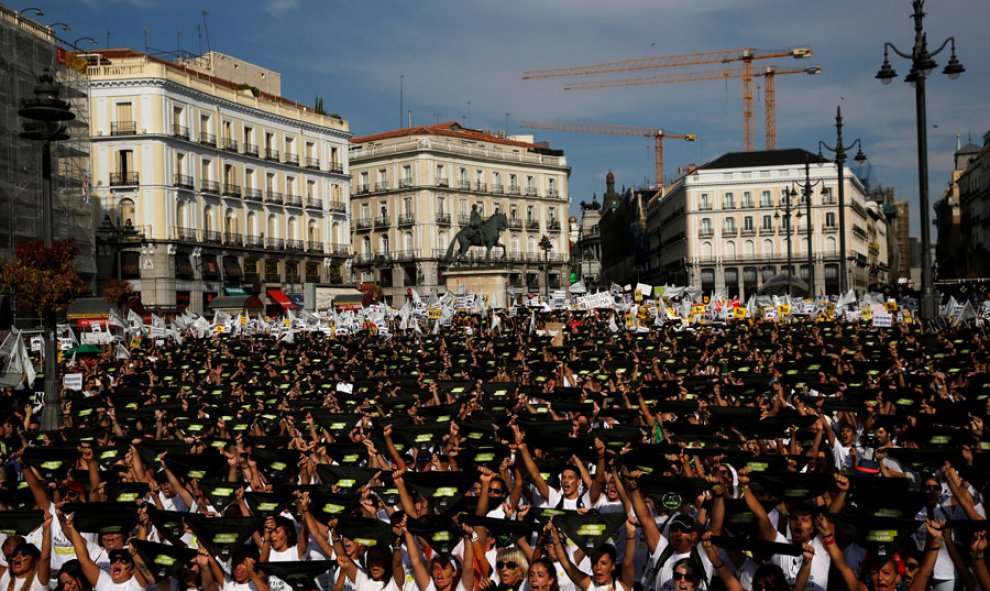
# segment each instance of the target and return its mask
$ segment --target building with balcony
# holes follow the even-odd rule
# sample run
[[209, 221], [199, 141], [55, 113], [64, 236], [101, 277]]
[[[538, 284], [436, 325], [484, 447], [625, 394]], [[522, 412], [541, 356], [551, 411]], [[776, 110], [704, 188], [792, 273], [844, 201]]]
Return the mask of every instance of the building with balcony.
[[[532, 136], [509, 137], [465, 128], [453, 121], [435, 125], [407, 128], [354, 138], [349, 158], [353, 185], [351, 193], [353, 264], [354, 282], [377, 283], [385, 296], [403, 296], [409, 286], [421, 291], [444, 290], [444, 272], [450, 267], [444, 256], [453, 236], [470, 223], [472, 206], [477, 208], [483, 218], [502, 211], [507, 217], [509, 227], [499, 239], [506, 245], [506, 260], [495, 262], [508, 268], [510, 286], [519, 292], [543, 290], [545, 254], [538, 245], [544, 234], [551, 240], [548, 278], [552, 289], [566, 284], [569, 262], [567, 226], [569, 168], [564, 153], [533, 142]], [[485, 250], [473, 247], [463, 267], [482, 260]], [[502, 254], [496, 248], [493, 259]]]
[[278, 293], [302, 292], [303, 284], [342, 285], [350, 240], [348, 155], [349, 123], [281, 97], [279, 74], [216, 52], [171, 62], [132, 50], [99, 50], [90, 61], [90, 132], [93, 148], [91, 185], [101, 213], [122, 226], [129, 222], [137, 234], [125, 246], [121, 271], [149, 308], [203, 311], [215, 296], [242, 290], [286, 302]]
[[0, 52], [3, 56], [3, 71], [0, 95], [0, 209], [0, 261], [4, 261], [14, 254], [19, 243], [27, 239], [43, 240], [42, 159], [43, 142], [19, 138], [24, 120], [18, 114], [24, 99], [35, 98], [33, 91], [44, 69], [50, 69], [60, 88], [60, 98], [68, 102], [75, 119], [66, 123], [69, 139], [51, 143], [53, 215], [53, 240], [58, 241], [74, 238], [80, 251], [73, 266], [88, 283], [96, 274], [95, 250], [92, 230], [94, 213], [88, 198], [89, 149], [87, 84], [84, 62], [81, 68], [77, 58], [61, 49], [52, 28], [32, 20], [29, 16], [0, 5]]
[[602, 247], [599, 223], [601, 216], [601, 206], [594, 195], [592, 200], [589, 204], [583, 201], [580, 204], [582, 214], [580, 219], [577, 223], [577, 233], [572, 251], [571, 263], [572, 269], [585, 284], [587, 289], [593, 293], [600, 284]]
[[[979, 262], [973, 260], [972, 255], [980, 256], [972, 248], [973, 241], [965, 239], [962, 229], [961, 178], [968, 170], [973, 161], [980, 156], [981, 148], [970, 141], [965, 146], [961, 146], [957, 135], [957, 148], [954, 155], [954, 164], [950, 180], [941, 199], [934, 203], [937, 237], [935, 263], [938, 280], [963, 279], [968, 276], [987, 276], [974, 274], [973, 264]], [[969, 190], [974, 186], [974, 181], [979, 175], [968, 174], [963, 182]], [[972, 191], [967, 191], [966, 203], [971, 209], [974, 201]], [[972, 217], [968, 217], [967, 234], [973, 235]], [[965, 243], [967, 250], [960, 250]]]
[[[849, 287], [863, 293], [870, 284], [887, 282], [889, 269], [887, 222], [880, 205], [869, 198], [862, 183], [848, 168], [844, 173], [846, 254], [840, 252], [837, 191], [838, 173], [836, 164], [799, 149], [726, 154], [687, 173], [649, 202], [648, 231], [651, 281], [655, 282], [697, 286], [707, 294], [717, 290], [746, 299], [772, 277], [787, 272], [788, 239], [791, 243], [791, 272], [808, 282], [811, 274], [807, 260], [810, 247], [816, 293], [836, 294], [839, 290], [840, 256], [846, 256]], [[810, 220], [802, 191], [806, 162], [810, 162], [810, 181], [818, 184], [812, 189]]]
[[[990, 278], [990, 174], [985, 173], [990, 166], [990, 131], [983, 135], [983, 142], [974, 153], [970, 147], [967, 156], [965, 168], [958, 178], [960, 221], [959, 228], [960, 239], [958, 257], [965, 260], [962, 278]], [[939, 240], [943, 239], [940, 233]]]

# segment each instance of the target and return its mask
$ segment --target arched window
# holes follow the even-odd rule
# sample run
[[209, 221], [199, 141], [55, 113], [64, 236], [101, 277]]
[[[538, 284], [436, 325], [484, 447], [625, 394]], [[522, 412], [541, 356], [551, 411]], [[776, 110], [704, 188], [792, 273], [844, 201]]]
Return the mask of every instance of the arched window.
[[225, 213], [224, 228], [225, 232], [229, 234], [237, 233], [238, 227], [236, 215], [233, 209], [228, 208]]
[[736, 259], [736, 246], [734, 241], [729, 241], [725, 243], [724, 256], [727, 259]]
[[277, 230], [277, 218], [274, 214], [270, 214], [268, 218], [267, 228], [268, 238], [277, 238], [279, 234]]
[[519, 254], [520, 242], [518, 236], [512, 236], [510, 243], [511, 252], [514, 254]]
[[208, 231], [212, 231], [214, 227], [214, 215], [212, 206], [207, 205], [204, 209], [203, 225], [203, 229]]
[[178, 199], [176, 207], [176, 224], [180, 227], [189, 227], [188, 213], [188, 201], [184, 199]]
[[129, 221], [131, 225], [136, 225], [135, 212], [135, 206], [133, 200], [129, 199], [122, 199], [118, 205], [118, 221], [121, 226], [127, 225]]
[[773, 244], [773, 240], [763, 240], [763, 255], [773, 255], [774, 251]]
[[320, 228], [318, 222], [315, 220], [310, 220], [308, 224], [307, 238], [311, 244], [320, 242]]
[[333, 243], [338, 244], [342, 242], [340, 239], [340, 224], [337, 222], [333, 222], [331, 229], [331, 236]]
[[247, 217], [246, 229], [249, 234], [255, 237], [258, 233], [256, 214], [253, 212], [248, 212]]
[[366, 236], [362, 238], [362, 254], [370, 254], [371, 250], [371, 242], [370, 237]]
[[746, 240], [744, 243], [744, 255], [748, 257], [755, 255], [755, 244], [753, 240]]
[[381, 245], [380, 251], [386, 254], [390, 252], [390, 242], [388, 234], [382, 234], [380, 240], [380, 247]]
[[702, 243], [702, 257], [709, 258], [713, 256], [713, 247], [711, 241], [706, 241]]
[[297, 219], [294, 217], [288, 217], [288, 229], [286, 238], [292, 240], [298, 239], [297, 226]]
[[414, 250], [414, 243], [413, 234], [411, 231], [407, 231], [404, 235], [405, 242], [404, 246], [404, 250], [406, 250], [407, 254]]
[[835, 254], [837, 250], [836, 239], [832, 237], [827, 237], [825, 244], [825, 252], [832, 254]]

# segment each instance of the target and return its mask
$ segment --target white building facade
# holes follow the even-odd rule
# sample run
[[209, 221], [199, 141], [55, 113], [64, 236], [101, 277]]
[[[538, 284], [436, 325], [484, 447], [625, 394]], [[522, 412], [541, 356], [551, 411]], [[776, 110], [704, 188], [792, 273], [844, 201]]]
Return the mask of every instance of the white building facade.
[[[508, 272], [509, 287], [517, 293], [560, 287], [567, 286], [569, 247], [567, 218], [569, 204], [568, 181], [570, 171], [563, 153], [534, 143], [530, 137], [513, 137], [465, 128], [453, 121], [430, 126], [414, 127], [354, 138], [350, 159], [352, 178], [352, 245], [355, 252], [352, 269], [356, 282], [374, 283], [395, 303], [411, 286], [422, 292], [445, 291], [444, 272], [451, 267], [444, 257], [454, 235], [469, 224], [473, 206], [484, 219], [499, 211], [507, 216], [509, 228], [499, 237], [506, 248], [506, 260], [483, 261], [484, 249], [473, 246], [464, 265], [503, 266]], [[545, 235], [551, 248], [544, 252], [539, 243]], [[501, 258], [501, 250], [495, 249], [493, 259]]]
[[172, 63], [130, 50], [107, 50], [89, 67], [92, 152], [92, 192], [98, 203], [100, 219], [105, 214], [117, 229], [109, 240], [106, 225], [96, 231], [122, 251], [115, 273], [138, 290], [146, 307], [203, 312], [215, 296], [248, 293], [265, 297], [272, 291], [277, 304], [285, 305], [285, 293], [301, 292], [304, 284], [341, 284], [343, 266], [349, 255], [348, 124], [341, 118], [320, 113], [279, 96], [279, 74], [218, 54], [212, 57], [228, 65], [235, 61], [248, 80], [266, 80], [262, 88], [216, 77], [195, 67], [197, 62]]
[[[749, 297], [776, 275], [787, 274], [789, 241], [791, 273], [807, 282], [813, 278], [813, 293], [839, 293], [840, 257], [846, 256], [847, 287], [862, 292], [871, 284], [888, 280], [887, 226], [879, 205], [869, 199], [861, 182], [848, 168], [844, 172], [846, 253], [840, 252], [837, 166], [803, 150], [778, 150], [762, 152], [731, 153], [693, 170], [666, 189], [666, 193], [649, 204], [649, 240], [653, 277], [667, 282], [693, 285], [708, 293], [721, 290], [731, 296]], [[808, 172], [811, 188], [810, 205], [804, 198], [805, 162], [811, 162]]]

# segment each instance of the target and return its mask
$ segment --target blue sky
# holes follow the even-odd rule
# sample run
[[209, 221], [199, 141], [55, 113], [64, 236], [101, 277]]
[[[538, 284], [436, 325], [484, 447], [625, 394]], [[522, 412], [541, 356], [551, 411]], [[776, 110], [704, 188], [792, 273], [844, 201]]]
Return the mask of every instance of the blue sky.
[[[741, 83], [737, 80], [564, 92], [563, 85], [583, 78], [521, 81], [524, 70], [599, 63], [628, 58], [750, 47], [765, 50], [810, 46], [815, 54], [810, 60], [765, 60], [756, 64], [822, 65], [822, 76], [780, 76], [777, 83], [778, 146], [817, 150], [818, 139], [833, 143], [835, 105], [843, 105], [846, 141], [861, 137], [875, 179], [911, 203], [912, 235], [918, 232], [914, 89], [899, 80], [886, 87], [874, 79], [886, 40], [908, 50], [913, 39], [910, 0], [478, 0], [255, 0], [190, 2], [186, 0], [27, 0], [10, 8], [39, 7], [46, 13], [39, 22], [67, 22], [73, 30], [62, 35], [71, 41], [87, 35], [113, 47], [144, 48], [145, 30], [150, 48], [198, 52], [207, 46], [201, 11], [206, 11], [211, 48], [281, 72], [284, 96], [310, 105], [320, 94], [327, 109], [348, 119], [355, 136], [399, 127], [399, 80], [404, 77], [404, 108], [413, 112], [414, 125], [454, 119], [478, 129], [507, 129], [511, 133], [531, 133], [565, 151], [573, 169], [570, 186], [573, 213], [595, 193], [601, 195], [607, 170], [614, 170], [619, 185], [640, 185], [653, 178], [652, 149], [648, 138], [594, 134], [520, 130], [520, 120], [660, 127], [672, 133], [698, 133], [700, 142], [666, 141], [665, 150], [668, 176], [680, 166], [704, 162], [742, 148]], [[936, 72], [928, 82], [929, 153], [932, 203], [947, 185], [957, 133], [979, 144], [990, 127], [990, 64], [990, 40], [982, 30], [990, 20], [990, 3], [985, 0], [928, 0], [926, 26], [932, 46], [953, 34], [966, 73], [954, 82]], [[763, 147], [763, 103], [755, 103], [757, 148]], [[906, 61], [892, 62], [901, 77], [908, 72]], [[940, 69], [948, 59], [947, 53], [936, 58]]]

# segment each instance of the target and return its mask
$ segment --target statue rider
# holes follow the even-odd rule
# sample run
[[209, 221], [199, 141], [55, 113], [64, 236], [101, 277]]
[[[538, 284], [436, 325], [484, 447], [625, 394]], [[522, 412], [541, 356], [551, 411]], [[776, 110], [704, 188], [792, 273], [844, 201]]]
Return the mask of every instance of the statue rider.
[[470, 237], [472, 238], [472, 242], [479, 242], [480, 232], [483, 222], [480, 212], [479, 213], [477, 204], [472, 204], [472, 206], [469, 223], [470, 233]]

